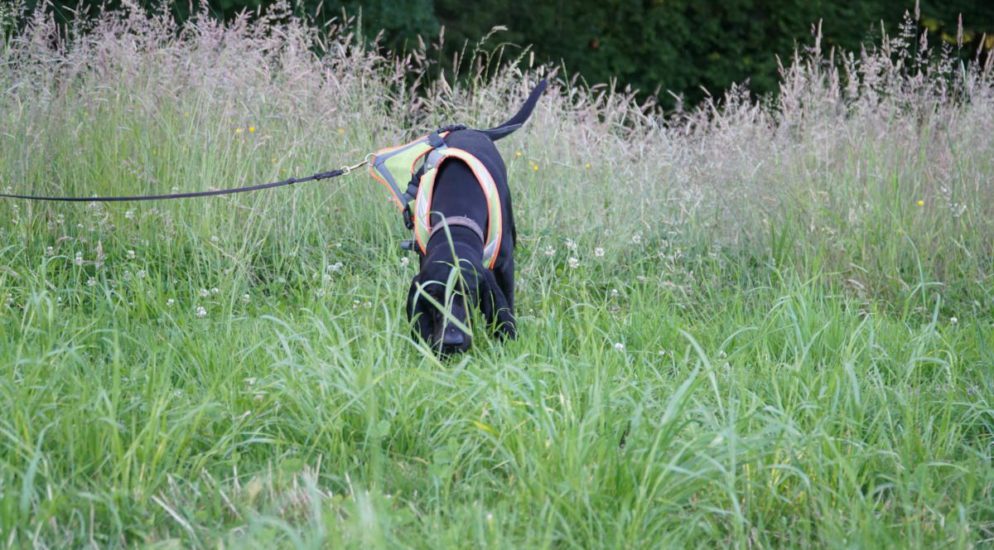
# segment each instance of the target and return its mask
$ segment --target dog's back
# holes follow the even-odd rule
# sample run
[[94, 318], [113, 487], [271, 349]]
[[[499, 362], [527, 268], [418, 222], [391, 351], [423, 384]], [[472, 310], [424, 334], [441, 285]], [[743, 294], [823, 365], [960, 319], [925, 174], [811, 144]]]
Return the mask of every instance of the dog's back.
[[446, 137], [445, 142], [449, 146], [464, 150], [476, 156], [487, 168], [497, 181], [499, 189], [502, 185], [506, 189], [507, 176], [505, 165], [494, 143], [482, 132], [470, 129], [454, 131]]
[[[485, 197], [471, 170], [463, 163], [452, 160], [441, 166], [436, 185], [433, 209], [448, 216], [466, 216], [472, 218], [482, 227], [487, 227], [487, 210]], [[446, 137], [445, 141], [448, 146], [464, 150], [478, 158], [492, 175], [501, 201], [505, 233], [501, 248], [501, 256], [512, 249], [516, 240], [510, 192], [505, 164], [493, 141], [482, 132], [470, 129], [454, 131]]]

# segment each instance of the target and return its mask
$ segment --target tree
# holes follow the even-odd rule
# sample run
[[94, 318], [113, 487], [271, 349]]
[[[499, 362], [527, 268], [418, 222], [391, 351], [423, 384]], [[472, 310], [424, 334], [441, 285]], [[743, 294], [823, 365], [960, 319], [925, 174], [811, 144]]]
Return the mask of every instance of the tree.
[[[748, 82], [751, 90], [759, 94], [775, 91], [778, 81], [776, 57], [787, 58], [799, 45], [811, 42], [811, 26], [823, 20], [823, 46], [853, 50], [879, 39], [880, 21], [886, 21], [892, 33], [906, 11], [914, 11], [914, 0], [711, 0], [479, 0], [470, 4], [459, 0], [297, 0], [295, 9], [321, 23], [345, 13], [360, 16], [365, 37], [370, 40], [383, 31], [381, 45], [399, 51], [415, 45], [418, 35], [431, 40], [445, 27], [445, 63], [467, 43], [474, 44], [499, 24], [507, 28], [494, 41], [532, 48], [540, 60], [564, 65], [570, 74], [580, 73], [590, 84], [614, 80], [647, 93], [670, 90], [685, 95], [689, 103], [701, 99], [707, 90], [716, 95], [735, 82]], [[971, 0], [925, 0], [921, 2], [922, 24], [946, 42], [956, 42], [957, 17], [962, 12], [966, 26], [962, 56], [972, 56], [987, 34], [994, 37], [994, 3]], [[272, 0], [209, 0], [210, 9], [218, 16], [229, 18], [242, 11], [270, 4]], [[95, 13], [102, 6], [112, 9], [119, 7], [119, 0], [82, 0], [81, 5]], [[80, 4], [78, 0], [56, 1], [52, 7], [63, 20], [70, 17], [68, 7]], [[189, 17], [189, 2], [168, 3], [177, 19]], [[994, 39], [990, 39], [986, 50], [994, 49]], [[29, 0], [29, 8], [40, 0]]]

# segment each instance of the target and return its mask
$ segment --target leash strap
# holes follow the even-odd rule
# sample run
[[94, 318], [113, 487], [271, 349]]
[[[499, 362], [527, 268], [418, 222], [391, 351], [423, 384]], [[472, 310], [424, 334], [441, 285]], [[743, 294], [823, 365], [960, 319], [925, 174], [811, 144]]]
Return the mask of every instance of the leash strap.
[[303, 178], [291, 178], [281, 181], [242, 187], [206, 191], [148, 195], [118, 196], [75, 197], [67, 196], [52, 196], [0, 193], [0, 198], [55, 202], [117, 202], [150, 201], [178, 199], [226, 195], [256, 191], [333, 178], [348, 174], [354, 169], [366, 163], [364, 161], [356, 165], [314, 174]]
[[[367, 164], [367, 159], [357, 164], [325, 172], [321, 172], [302, 178], [291, 178], [280, 181], [243, 187], [207, 191], [146, 195], [81, 197], [77, 196], [54, 196], [7, 193], [0, 193], [0, 198], [53, 202], [130, 202], [180, 199], [226, 195], [256, 191], [333, 178], [348, 174], [353, 170]], [[480, 131], [495, 141], [502, 138], [520, 128], [530, 116], [539, 98], [548, 85], [544, 78], [532, 91], [520, 111], [500, 126]], [[464, 126], [451, 126], [432, 133], [427, 138], [434, 149], [445, 145], [440, 133], [465, 128]], [[391, 184], [399, 202], [405, 198], [409, 200], [413, 198], [410, 194], [413, 187], [416, 193], [416, 182], [412, 181], [406, 193], [401, 193], [395, 182]], [[377, 158], [376, 163], [383, 163]], [[405, 218], [405, 223], [411, 223]]]

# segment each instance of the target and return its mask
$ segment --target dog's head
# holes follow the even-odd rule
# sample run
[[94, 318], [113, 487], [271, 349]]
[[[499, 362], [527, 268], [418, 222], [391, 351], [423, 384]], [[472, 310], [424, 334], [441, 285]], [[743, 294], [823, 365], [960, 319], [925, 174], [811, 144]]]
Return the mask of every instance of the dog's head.
[[412, 279], [407, 302], [408, 317], [414, 322], [414, 332], [444, 356], [465, 352], [470, 348], [472, 340], [470, 332], [470, 309], [474, 306], [479, 307], [487, 324], [498, 337], [514, 337], [514, 322], [507, 301], [492, 272], [477, 262], [464, 259], [457, 260], [451, 258], [426, 260], [423, 264], [421, 272]]

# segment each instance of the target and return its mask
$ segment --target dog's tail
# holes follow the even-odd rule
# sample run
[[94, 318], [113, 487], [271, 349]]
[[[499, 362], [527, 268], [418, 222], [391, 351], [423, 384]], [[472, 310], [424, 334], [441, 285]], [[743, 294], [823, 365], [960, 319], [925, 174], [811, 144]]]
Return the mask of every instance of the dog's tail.
[[547, 81], [543, 78], [532, 91], [526, 101], [520, 109], [514, 116], [497, 127], [480, 131], [494, 141], [498, 140], [512, 133], [522, 126], [531, 115], [541, 95], [547, 87]]

